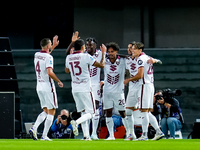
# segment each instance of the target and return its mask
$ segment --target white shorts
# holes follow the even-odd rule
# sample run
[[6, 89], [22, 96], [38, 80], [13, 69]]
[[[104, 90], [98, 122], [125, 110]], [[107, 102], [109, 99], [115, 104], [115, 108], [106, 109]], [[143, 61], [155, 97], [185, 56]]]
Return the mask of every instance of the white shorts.
[[100, 101], [100, 85], [92, 85], [92, 91], [94, 99], [95, 100]]
[[126, 101], [125, 107], [126, 106], [127, 107], [131, 107], [138, 108], [138, 93], [137, 95], [138, 91], [137, 89], [131, 89], [130, 91], [130, 88], [127, 96]]
[[76, 104], [77, 112], [82, 112], [84, 109], [86, 113], [95, 113], [95, 105], [92, 92], [72, 92], [72, 94]]
[[119, 111], [123, 111], [125, 110], [124, 105], [125, 107], [125, 100], [124, 93], [106, 93], [104, 90], [103, 97], [103, 106], [104, 110], [112, 108], [114, 108]]
[[148, 84], [144, 84], [140, 85], [138, 89], [139, 89], [138, 92], [138, 104], [140, 109], [146, 109], [153, 108], [153, 104], [154, 90], [154, 85], [150, 83]]
[[40, 100], [41, 108], [44, 109], [42, 108], [47, 107], [47, 109], [54, 109], [58, 108], [57, 97], [57, 96], [56, 92], [39, 91], [37, 91], [38, 96]]

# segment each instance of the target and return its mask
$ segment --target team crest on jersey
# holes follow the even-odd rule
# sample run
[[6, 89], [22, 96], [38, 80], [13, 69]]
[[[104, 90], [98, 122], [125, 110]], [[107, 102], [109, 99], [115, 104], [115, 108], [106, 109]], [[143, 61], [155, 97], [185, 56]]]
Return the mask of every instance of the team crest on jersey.
[[135, 68], [136, 64], [132, 63], [130, 66], [131, 70], [135, 70], [136, 66]]
[[114, 72], [116, 69], [117, 71], [117, 66], [115, 65], [111, 65], [110, 68], [110, 70]]
[[142, 60], [138, 60], [138, 65], [140, 65], [144, 62]]

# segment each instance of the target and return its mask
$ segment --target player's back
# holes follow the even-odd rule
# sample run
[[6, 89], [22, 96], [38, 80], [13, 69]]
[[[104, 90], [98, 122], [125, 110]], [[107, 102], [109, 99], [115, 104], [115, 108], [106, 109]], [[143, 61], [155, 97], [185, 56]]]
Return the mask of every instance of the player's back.
[[40, 91], [47, 91], [51, 92], [53, 89], [55, 92], [55, 87], [53, 79], [51, 79], [47, 73], [47, 68], [52, 68], [53, 70], [53, 57], [51, 55], [44, 51], [39, 51], [41, 52], [36, 52], [34, 58], [34, 62], [36, 74], [37, 80], [37, 90]]
[[82, 53], [78, 51], [79, 52], [76, 52], [67, 56], [66, 61], [66, 68], [69, 68], [71, 76], [72, 82], [72, 91], [75, 92], [90, 92], [91, 88], [90, 90], [91, 84], [89, 70], [89, 65], [93, 65], [95, 63], [95, 59], [90, 55], [86, 53]]
[[153, 71], [153, 65], [149, 63], [146, 62], [151, 58], [149, 56], [143, 53], [138, 57], [137, 62], [137, 66], [138, 68], [143, 67], [144, 67], [144, 73], [143, 78], [138, 81], [142, 84], [148, 83], [152, 83], [154, 82]]

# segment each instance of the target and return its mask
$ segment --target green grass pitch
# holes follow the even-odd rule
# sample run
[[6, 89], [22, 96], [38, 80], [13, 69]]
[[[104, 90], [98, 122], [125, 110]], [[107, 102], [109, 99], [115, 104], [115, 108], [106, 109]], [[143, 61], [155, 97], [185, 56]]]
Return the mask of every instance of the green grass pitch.
[[169, 149], [178, 150], [200, 150], [200, 140], [198, 139], [190, 139], [176, 140], [170, 139], [168, 140], [164, 139], [157, 141], [125, 141], [122, 139], [117, 139], [114, 141], [107, 141], [103, 140], [93, 141], [82, 141], [79, 139], [65, 139], [61, 140], [59, 139], [55, 139], [52, 141], [34, 141], [30, 139], [17, 139], [13, 140], [7, 139], [1, 139], [0, 142], [0, 149], [3, 150], [8, 150], [6, 149], [13, 150], [47, 150], [45, 149], [52, 150], [64, 150], [62, 149], [69, 150], [133, 150], [171, 150]]

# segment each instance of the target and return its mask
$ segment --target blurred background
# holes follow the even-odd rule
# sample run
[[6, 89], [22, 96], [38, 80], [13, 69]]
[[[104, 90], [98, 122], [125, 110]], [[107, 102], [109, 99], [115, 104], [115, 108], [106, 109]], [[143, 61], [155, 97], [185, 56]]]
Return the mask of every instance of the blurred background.
[[158, 2], [154, 1], [134, 1], [124, 0], [119, 2], [108, 0], [95, 1], [93, 0], [88, 0], [60, 1], [58, 0], [54, 2], [37, 2], [28, 1], [24, 2], [14, 1], [9, 1], [2, 3], [0, 11], [1, 15], [1, 21], [0, 26], [1, 28], [0, 37], [9, 37], [13, 55], [19, 89], [20, 100], [17, 105], [17, 109], [22, 110], [22, 122], [33, 122], [41, 111], [38, 97], [35, 90], [36, 82], [33, 60], [34, 53], [40, 49], [39, 43], [41, 39], [46, 37], [51, 38], [55, 35], [59, 36], [60, 44], [52, 54], [54, 58], [54, 70], [57, 75], [64, 83], [64, 89], [57, 88], [57, 92], [59, 104], [58, 114], [61, 109], [65, 108], [71, 111], [75, 111], [75, 105], [71, 93], [70, 76], [64, 73], [65, 51], [71, 40], [72, 32], [79, 31], [81, 38], [94, 37], [98, 40], [98, 46], [102, 43], [106, 43], [112, 41], [118, 43], [121, 48], [119, 53], [123, 54], [127, 54], [127, 45], [132, 41], [142, 41], [145, 45], [145, 53], [155, 58], [161, 59], [164, 65], [155, 65], [154, 69], [155, 81], [155, 86], [156, 90], [168, 88], [181, 90], [182, 94], [178, 99], [183, 112], [185, 123], [182, 132], [185, 137], [192, 131], [192, 127], [197, 118], [200, 118], [200, 113], [199, 109], [200, 105], [200, 67], [199, 69], [200, 60], [200, 1], [191, 0], [187, 1], [172, 0]]

